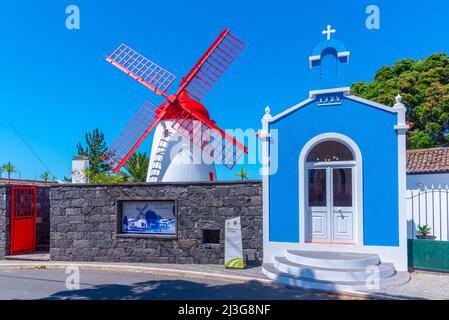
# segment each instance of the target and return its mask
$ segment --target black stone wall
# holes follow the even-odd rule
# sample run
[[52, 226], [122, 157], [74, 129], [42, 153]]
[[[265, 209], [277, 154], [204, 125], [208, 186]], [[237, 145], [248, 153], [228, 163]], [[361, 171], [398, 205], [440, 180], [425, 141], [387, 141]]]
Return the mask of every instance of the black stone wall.
[[[244, 254], [247, 264], [260, 264], [262, 260], [262, 184], [256, 180], [247, 182], [236, 182], [153, 184], [93, 185], [68, 185], [52, 187], [50, 193], [50, 222], [51, 227], [50, 238], [50, 252], [52, 260], [61, 261], [133, 262], [222, 264], [224, 257], [224, 227], [226, 219], [240, 216], [242, 223], [242, 235]], [[178, 234], [177, 239], [167, 239], [120, 235], [117, 230], [118, 200], [152, 200], [177, 199]], [[220, 230], [220, 244], [209, 244], [203, 242], [203, 230]]]
[[5, 258], [4, 257], [9, 254], [9, 222], [10, 224], [9, 215], [9, 189], [5, 186], [0, 186], [0, 260]]
[[36, 226], [37, 246], [38, 251], [48, 251], [50, 242], [50, 191], [49, 187], [37, 187], [37, 222]]

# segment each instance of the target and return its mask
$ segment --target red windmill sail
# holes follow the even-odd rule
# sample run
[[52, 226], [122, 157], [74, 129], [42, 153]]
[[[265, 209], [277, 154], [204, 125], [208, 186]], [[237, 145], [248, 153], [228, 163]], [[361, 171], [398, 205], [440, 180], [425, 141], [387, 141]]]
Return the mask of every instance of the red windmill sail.
[[168, 88], [176, 78], [173, 74], [169, 72], [150, 60], [146, 58], [124, 44], [122, 44], [114, 53], [106, 57], [106, 60], [151, 90], [160, 95], [163, 95]]
[[237, 56], [244, 49], [244, 43], [232, 35], [229, 29], [225, 29], [221, 34], [185, 78], [180, 85], [179, 93], [186, 90], [191, 96], [200, 101], [207, 93], [226, 70]]
[[136, 150], [160, 121], [166, 112], [166, 107], [158, 107], [147, 100], [138, 111], [131, 121], [120, 135], [102, 156], [102, 159], [112, 168], [115, 173], [119, 171], [126, 163], [129, 158]]
[[247, 151], [246, 147], [224, 131], [215, 125], [212, 121], [208, 121], [201, 115], [185, 111], [180, 114], [180, 115], [173, 125], [173, 126], [181, 136], [187, 139], [197, 147], [212, 156], [217, 161], [222, 163], [227, 168], [232, 169], [240, 159]]
[[170, 96], [165, 93], [175, 79], [174, 75], [130, 48], [123, 44], [110, 56], [105, 59], [109, 62], [151, 90], [167, 99], [159, 108], [150, 102], [146, 102], [121, 134], [101, 158], [112, 168], [114, 172], [118, 172], [149, 134], [165, 116], [169, 116], [174, 120], [173, 127], [179, 134], [188, 139], [200, 150], [209, 154], [231, 170], [248, 149], [217, 126], [207, 117], [194, 109], [198, 107], [204, 108], [199, 102], [191, 99], [189, 95], [198, 100], [202, 99], [226, 70], [244, 47], [244, 43], [231, 34], [229, 29], [225, 29], [183, 80], [177, 93]]

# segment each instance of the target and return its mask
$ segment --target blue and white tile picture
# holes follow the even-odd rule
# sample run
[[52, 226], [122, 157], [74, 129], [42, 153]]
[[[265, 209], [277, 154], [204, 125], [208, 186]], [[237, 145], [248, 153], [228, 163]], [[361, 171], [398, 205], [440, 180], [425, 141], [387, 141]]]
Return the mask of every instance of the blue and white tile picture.
[[122, 201], [122, 233], [133, 234], [155, 235], [176, 236], [176, 210], [174, 201]]

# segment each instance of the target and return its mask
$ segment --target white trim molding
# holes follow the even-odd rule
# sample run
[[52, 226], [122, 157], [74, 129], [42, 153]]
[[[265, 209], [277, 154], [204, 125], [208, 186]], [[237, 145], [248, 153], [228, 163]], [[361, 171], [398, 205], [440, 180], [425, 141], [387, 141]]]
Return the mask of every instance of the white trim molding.
[[312, 56], [309, 56], [309, 68], [312, 68], [313, 66], [313, 62], [316, 61], [320, 61], [321, 59], [321, 55], [316, 55]]
[[310, 99], [305, 100], [302, 102], [286, 110], [271, 118], [270, 118], [269, 122], [274, 122], [287, 115], [305, 106], [314, 101], [316, 100], [314, 99], [308, 98]]
[[263, 246], [264, 250], [269, 247], [269, 182], [270, 172], [269, 151], [271, 139], [270, 140], [269, 122], [271, 121], [272, 117], [270, 113], [270, 108], [267, 106], [265, 109], [265, 114], [261, 120], [262, 124], [262, 130], [259, 135], [259, 137], [262, 141], [262, 166], [261, 173], [262, 177], [263, 193], [262, 195], [263, 199]]
[[407, 243], [408, 239], [407, 232], [407, 217], [406, 194], [406, 135], [408, 127], [409, 127], [406, 122], [406, 108], [404, 104], [402, 104], [402, 98], [399, 94], [396, 98], [396, 103], [393, 108], [398, 113], [397, 120], [397, 124], [394, 129], [397, 130], [398, 148], [398, 202], [399, 245], [400, 252], [397, 258], [400, 262], [401, 267], [406, 268], [408, 267], [408, 248]]
[[[274, 116], [269, 119], [268, 122], [274, 122], [295, 111], [317, 100], [317, 97], [321, 95], [331, 94], [342, 93], [344, 98], [361, 103], [365, 105], [369, 106], [386, 111], [392, 113], [397, 113], [401, 111], [396, 108], [391, 107], [372, 101], [352, 95], [351, 96], [350, 87], [342, 87], [340, 88], [326, 89], [309, 91], [309, 98], [297, 104]], [[405, 128], [399, 127], [397, 129], [403, 129]]]
[[345, 97], [350, 100], [351, 100], [367, 105], [386, 111], [392, 113], [396, 113], [397, 111], [393, 108], [385, 105], [356, 96], [352, 95], [349, 95]]
[[309, 92], [309, 97], [312, 99], [316, 99], [318, 95], [332, 94], [339, 93], [343, 93], [344, 96], [348, 96], [350, 93], [350, 87], [344, 87], [340, 88], [326, 89], [318, 90], [314, 90]]
[[[321, 56], [323, 55], [312, 55], [314, 56], [309, 56], [309, 68], [312, 69], [313, 67], [313, 62], [317, 61], [321, 61], [323, 57]], [[337, 58], [339, 59], [343, 58], [347, 58], [347, 62], [346, 60], [345, 63], [349, 63], [350, 55], [350, 51], [345, 51], [341, 52], [337, 52]]]
[[338, 52], [337, 57], [340, 58], [344, 57], [348, 57], [349, 60], [350, 52], [351, 51], [345, 51], [343, 52]]
[[307, 229], [307, 203], [305, 195], [306, 193], [306, 159], [311, 149], [320, 143], [328, 141], [336, 141], [342, 143], [352, 151], [355, 161], [355, 175], [354, 179], [355, 183], [354, 211], [355, 227], [354, 231], [356, 244], [363, 245], [363, 165], [363, 161], [361, 151], [355, 142], [350, 138], [344, 135], [337, 133], [324, 133], [313, 138], [306, 143], [302, 149], [299, 158], [299, 204], [300, 224], [299, 228], [300, 232], [300, 244], [306, 244], [307, 239], [306, 235]]

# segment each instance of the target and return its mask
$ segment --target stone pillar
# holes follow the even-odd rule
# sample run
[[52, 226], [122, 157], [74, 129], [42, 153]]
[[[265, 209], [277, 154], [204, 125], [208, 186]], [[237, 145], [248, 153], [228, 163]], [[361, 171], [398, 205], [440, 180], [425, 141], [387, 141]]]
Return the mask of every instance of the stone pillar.
[[406, 133], [409, 127], [406, 121], [406, 107], [402, 102], [402, 98], [399, 94], [396, 98], [396, 103], [393, 108], [397, 113], [397, 123], [394, 129], [397, 131], [398, 143], [398, 195], [399, 213], [398, 211], [399, 219], [399, 245], [401, 249], [401, 264], [396, 266], [397, 270], [404, 271], [408, 270], [407, 241], [408, 236], [407, 233], [407, 219], [406, 196]]
[[261, 173], [263, 181], [263, 242], [263, 246], [264, 250], [268, 248], [269, 240], [269, 186], [270, 164], [270, 140], [269, 123], [272, 118], [270, 112], [270, 108], [267, 106], [265, 109], [265, 114], [262, 119], [262, 130], [259, 135], [262, 142], [262, 166]]

